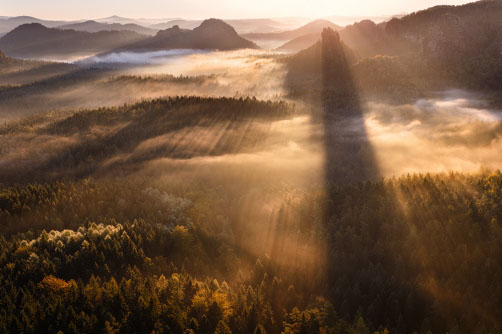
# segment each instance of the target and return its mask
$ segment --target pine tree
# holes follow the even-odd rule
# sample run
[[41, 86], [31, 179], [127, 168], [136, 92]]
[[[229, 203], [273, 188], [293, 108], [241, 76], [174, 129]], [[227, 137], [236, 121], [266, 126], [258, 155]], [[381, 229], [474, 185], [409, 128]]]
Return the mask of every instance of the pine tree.
[[218, 323], [214, 332], [216, 334], [232, 334], [231, 330], [230, 329], [226, 323], [222, 320], [221, 319]]

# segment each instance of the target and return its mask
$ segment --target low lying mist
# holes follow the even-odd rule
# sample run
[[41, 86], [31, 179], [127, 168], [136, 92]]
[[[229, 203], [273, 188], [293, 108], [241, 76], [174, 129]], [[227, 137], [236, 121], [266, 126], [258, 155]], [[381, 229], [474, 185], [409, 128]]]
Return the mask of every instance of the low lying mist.
[[208, 53], [209, 51], [205, 50], [183, 49], [176, 49], [174, 50], [166, 50], [150, 52], [120, 52], [94, 56], [77, 61], [77, 64], [81, 64], [88, 65], [100, 63], [105, 63], [109, 64], [114, 63], [118, 63], [139, 65], [146, 64], [155, 64], [159, 65], [168, 63], [173, 61], [177, 58], [193, 54], [199, 54]]
[[7, 86], [0, 90], [0, 122], [18, 119], [27, 116], [57, 110], [63, 110], [105, 107], [137, 102], [143, 99], [169, 96], [190, 95], [221, 97], [254, 97], [264, 100], [280, 100], [284, 94], [283, 85], [285, 70], [283, 65], [276, 62], [274, 56], [261, 51], [251, 50], [203, 52], [199, 50], [173, 50], [147, 53], [124, 53], [88, 58], [76, 68], [72, 67], [64, 73], [37, 81], [35, 77], [33, 82], [29, 82], [22, 71], [10, 78], [13, 83], [22, 80], [24, 85]]
[[431, 97], [418, 100], [414, 104], [396, 105], [368, 102], [365, 121], [369, 139], [374, 148], [383, 176], [399, 175], [409, 173], [445, 172], [452, 171], [477, 172], [482, 168], [497, 169], [502, 166], [502, 158], [500, 154], [502, 146], [502, 111], [490, 109], [489, 105], [481, 97], [469, 92], [457, 90], [452, 90], [438, 93]]
[[[502, 112], [490, 109], [483, 99], [471, 93], [457, 90], [438, 93], [431, 97], [418, 100], [412, 104], [395, 105], [369, 101], [363, 105], [364, 113], [364, 125], [368, 141], [374, 151], [379, 169], [384, 177], [397, 176], [408, 173], [445, 172], [454, 171], [477, 172], [482, 168], [497, 169], [502, 165], [501, 147], [502, 131]], [[161, 136], [152, 138], [138, 144], [135, 150], [107, 157], [107, 161], [125, 161], [141, 159], [155, 164], [164, 163], [186, 166], [180, 169], [185, 174], [195, 166], [230, 164], [259, 166], [265, 172], [268, 167], [275, 167], [281, 176], [281, 170], [293, 171], [297, 168], [306, 174], [321, 175], [324, 156], [322, 127], [318, 120], [312, 119], [308, 108], [297, 105], [298, 118], [273, 121], [250, 120], [238, 123], [218, 121], [208, 127], [196, 125], [167, 132]], [[61, 142], [67, 144], [76, 140], [84, 143], [95, 137], [112, 133], [114, 127], [98, 127], [85, 134], [72, 133], [64, 136], [28, 130], [45, 126], [58, 118], [66, 117], [72, 113], [53, 113], [49, 116], [22, 122], [24, 130], [2, 137], [2, 166], [10, 166], [25, 159], [40, 160], [40, 155], [57, 155], [58, 149], [50, 145]], [[345, 142], [360, 140], [357, 135], [358, 131], [363, 131], [359, 122], [349, 119], [341, 122], [332, 130]], [[113, 80], [121, 81], [120, 86], [142, 87], [140, 86], [157, 87], [154, 93], [161, 90], [162, 82], [154, 84], [147, 78], [144, 83], [134, 77], [122, 77]], [[202, 152], [213, 152], [215, 143], [222, 140], [233, 143], [238, 147], [212, 157], [196, 157]], [[204, 78], [199, 86], [189, 82], [184, 87], [202, 90], [223, 89], [212, 79]], [[155, 152], [170, 147], [169, 159], [155, 160], [155, 154], [150, 158], [147, 152]], [[241, 143], [254, 143], [244, 151]], [[182, 85], [174, 85], [180, 94]], [[344, 164], [347, 157], [336, 163]], [[16, 128], [15, 122], [6, 126]], [[141, 169], [149, 169], [147, 162]], [[80, 92], [87, 95], [92, 91]]]

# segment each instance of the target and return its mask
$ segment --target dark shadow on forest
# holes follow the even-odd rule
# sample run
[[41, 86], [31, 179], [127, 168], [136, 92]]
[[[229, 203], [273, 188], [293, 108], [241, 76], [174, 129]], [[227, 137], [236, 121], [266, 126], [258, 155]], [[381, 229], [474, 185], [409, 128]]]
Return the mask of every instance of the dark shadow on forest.
[[[323, 209], [322, 222], [308, 221], [309, 229], [318, 229], [323, 235], [321, 249], [323, 268], [316, 268], [323, 279], [310, 283], [318, 293], [327, 296], [338, 314], [348, 321], [357, 321], [360, 316], [370, 327], [380, 331], [386, 328], [392, 333], [426, 333], [431, 329], [435, 332], [472, 333], [482, 323], [497, 327], [496, 317], [489, 312], [491, 308], [483, 306], [489, 295], [481, 285], [475, 292], [464, 290], [450, 280], [459, 269], [455, 265], [437, 264], [438, 259], [451, 252], [450, 261], [460, 263], [471, 255], [461, 254], [457, 260], [452, 260], [458, 252], [454, 238], [469, 238], [470, 233], [451, 232], [462, 227], [464, 216], [455, 216], [455, 224], [444, 224], [447, 204], [440, 204], [443, 199], [448, 201], [456, 196], [448, 194], [441, 197], [445, 181], [434, 181], [431, 176], [408, 176], [399, 180], [380, 180], [381, 176], [372, 146], [366, 133], [364, 111], [343, 43], [336, 32], [326, 29], [322, 32], [322, 40], [288, 60], [289, 71], [285, 84], [291, 97], [308, 103], [312, 108], [313, 123], [323, 125], [324, 133], [325, 175], [325, 197], [318, 199]], [[452, 189], [456, 187], [469, 198], [472, 184], [456, 184], [452, 183]], [[471, 217], [476, 230], [481, 220], [470, 203]], [[431, 246], [436, 235], [443, 235], [447, 241], [442, 240]], [[462, 273], [463, 283], [473, 278]], [[438, 223], [437, 230], [431, 230], [429, 226]], [[459, 204], [463, 209], [470, 200]], [[423, 198], [431, 198], [426, 204]], [[461, 297], [467, 293], [469, 298]]]
[[365, 127], [363, 109], [361, 105], [358, 92], [350, 70], [350, 66], [347, 60], [338, 34], [329, 29], [325, 29], [322, 34], [321, 67], [322, 84], [321, 93], [321, 101], [322, 119], [324, 126], [325, 163], [326, 183], [330, 185], [345, 185], [360, 181], [373, 180], [380, 176], [372, 147], [368, 139]]
[[[379, 188], [379, 182], [366, 183], [366, 181], [378, 181], [381, 176], [372, 145], [368, 138], [365, 126], [364, 111], [356, 84], [352, 75], [350, 62], [347, 58], [346, 48], [338, 34], [330, 29], [325, 29], [322, 34], [322, 39], [310, 48], [299, 53], [289, 60], [289, 72], [286, 78], [285, 86], [293, 98], [299, 98], [309, 103], [312, 108], [312, 119], [315, 124], [322, 124], [324, 131], [323, 145], [325, 157], [324, 168], [325, 177], [324, 182], [325, 193], [322, 224], [318, 226], [312, 224], [312, 228], [319, 228], [327, 234], [322, 252], [324, 268], [317, 268], [322, 274], [322, 282], [312, 283], [317, 285], [316, 289], [329, 297], [337, 312], [348, 321], [355, 321], [354, 316], [363, 318], [371, 324], [379, 323], [399, 333], [407, 333], [401, 326], [403, 320], [399, 315], [399, 310], [388, 310], [388, 298], [391, 291], [399, 297], [399, 305], [407, 298], [415, 298], [418, 312], [407, 320], [410, 327], [419, 329], [424, 316], [424, 305], [430, 303], [422, 293], [399, 279], [399, 269], [395, 263], [397, 254], [390, 253], [385, 250], [378, 251], [378, 244], [386, 240], [385, 231], [381, 230], [384, 223], [370, 217], [357, 217], [361, 210], [357, 209], [354, 216], [349, 216], [344, 207], [347, 203], [347, 196], [355, 196], [348, 204], [355, 207], [366, 205], [365, 189]], [[387, 202], [396, 203], [396, 210], [399, 211], [398, 202], [392, 193], [386, 193], [382, 196]], [[374, 282], [376, 276], [380, 281]]]
[[322, 35], [322, 39], [311, 47], [296, 54], [287, 60], [288, 72], [285, 82], [285, 87], [290, 97], [306, 102], [311, 106], [313, 123], [322, 124], [324, 131], [324, 141], [326, 186], [338, 186], [352, 184], [362, 181], [378, 179], [380, 175], [371, 144], [368, 140], [364, 122], [364, 115], [357, 87], [351, 72], [350, 58], [352, 51], [345, 46], [338, 34], [327, 28]]

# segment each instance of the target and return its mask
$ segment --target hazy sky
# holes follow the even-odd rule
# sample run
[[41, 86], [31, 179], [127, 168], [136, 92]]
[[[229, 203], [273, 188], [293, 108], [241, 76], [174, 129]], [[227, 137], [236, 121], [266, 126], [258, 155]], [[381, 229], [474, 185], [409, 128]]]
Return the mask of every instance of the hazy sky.
[[410, 12], [440, 4], [460, 4], [470, 2], [463, 0], [250, 0], [129, 0], [0, 0], [0, 15], [8, 16], [29, 15], [49, 19], [68, 19], [97, 18], [116, 15], [134, 18], [170, 18], [174, 17], [193, 18], [206, 18], [210, 17], [229, 18], [285, 17], [290, 16], [313, 17], [325, 17], [334, 15], [353, 16], [368, 16], [389, 15], [406, 12]]

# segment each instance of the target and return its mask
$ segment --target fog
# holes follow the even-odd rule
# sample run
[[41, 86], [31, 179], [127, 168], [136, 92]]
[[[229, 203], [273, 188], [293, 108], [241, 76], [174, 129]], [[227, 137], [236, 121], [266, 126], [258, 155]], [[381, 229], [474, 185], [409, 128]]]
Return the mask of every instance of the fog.
[[[490, 109], [482, 98], [463, 91], [446, 91], [426, 99], [421, 99], [412, 104], [394, 105], [369, 101], [364, 106], [364, 122], [369, 142], [373, 148], [382, 176], [388, 177], [410, 173], [443, 172], [455, 171], [476, 172], [483, 168], [498, 169], [502, 164], [501, 146], [502, 142], [502, 111]], [[225, 134], [225, 140], [242, 141], [241, 137], [260, 138], [251, 148], [240, 147], [235, 151], [215, 156], [178, 159], [174, 158], [154, 160], [144, 164], [142, 168], [150, 173], [152, 164], [157, 171], [162, 164], [178, 166], [186, 174], [194, 168], [225, 166], [249, 167], [255, 171], [261, 170], [266, 178], [273, 175], [289, 182], [303, 183], [304, 178], [321, 183], [323, 154], [322, 141], [322, 126], [312, 119], [306, 107], [297, 118], [269, 123], [256, 121], [245, 123], [233, 128], [228, 124], [223, 123], [208, 127], [194, 127], [186, 128], [143, 142], [132, 151], [119, 156], [109, 157], [109, 161], [125, 161], [139, 157], [163, 147], [174, 147], [180, 156], [186, 156], [186, 152], [209, 152], [211, 148]], [[34, 132], [21, 132], [14, 136], [2, 136], [2, 166], [15, 166], [14, 161], [40, 160], [45, 155], [57, 155], [58, 150], [68, 145], [110, 132], [112, 128], [97, 128], [83, 137], [43, 135]], [[332, 131], [351, 133], [359, 129], [348, 120]], [[69, 114], [62, 113], [58, 116], [50, 116], [51, 121]], [[343, 140], [356, 140], [353, 134]], [[42, 122], [37, 126], [43, 128], [47, 122]], [[310, 174], [318, 177], [308, 178]]]
[[[254, 87], [257, 92], [263, 90], [260, 95], [265, 96], [272, 96], [283, 92], [283, 84], [285, 72], [284, 66], [275, 61], [278, 56], [265, 51], [255, 50], [238, 50], [236, 51], [217, 51], [202, 53], [195, 53], [187, 54], [182, 57], [162, 58], [162, 60], [152, 66], [132, 68], [125, 72], [129, 74], [142, 75], [171, 74], [177, 76], [218, 75], [221, 79], [222, 84], [231, 84], [235, 86], [235, 91], [239, 91], [240, 87]], [[262, 85], [267, 85], [261, 89], [257, 88]]]
[[207, 53], [210, 51], [204, 50], [182, 49], [176, 49], [174, 50], [166, 50], [150, 52], [117, 52], [101, 55], [97, 55], [77, 61], [78, 64], [114, 63], [131, 64], [141, 65], [142, 64], [164, 64], [175, 61], [178, 58], [182, 58], [186, 55]]
[[[131, 65], [117, 69], [104, 70], [84, 79], [77, 77], [63, 86], [44, 84], [37, 88], [37, 84], [11, 88], [2, 92], [7, 98], [1, 100], [0, 108], [3, 119], [21, 118], [26, 115], [56, 110], [66, 110], [117, 105], [154, 97], [184, 95], [221, 96], [233, 97], [252, 96], [265, 100], [287, 99], [283, 85], [286, 71], [282, 63], [276, 61], [276, 56], [263, 51], [251, 50], [228, 51], [171, 50], [165, 51], [140, 53], [122, 52], [88, 58], [78, 64], [102, 64], [125, 63]], [[501, 112], [491, 109], [483, 97], [467, 91], [451, 90], [431, 94], [410, 104], [388, 104], [367, 100], [363, 109], [368, 140], [373, 147], [383, 176], [389, 176], [415, 172], [476, 171], [483, 167], [490, 168], [499, 168], [502, 161], [500, 157]], [[307, 149], [302, 147], [303, 142], [291, 141], [293, 146], [301, 148], [296, 154], [311, 152], [322, 154], [321, 143], [315, 150], [312, 145]], [[350, 130], [349, 124], [343, 124], [340, 129], [332, 130], [341, 132]], [[274, 153], [269, 156], [273, 165], [274, 157], [280, 157]], [[307, 108], [304, 117], [310, 117]], [[187, 79], [179, 81], [179, 75]], [[312, 135], [316, 138], [322, 138], [317, 134]]]
[[[173, 50], [167, 51], [140, 53], [123, 52], [88, 58], [78, 65], [103, 64], [103, 69], [88, 68], [81, 79], [80, 75], [71, 76], [68, 84], [61, 85], [57, 76], [39, 86], [35, 84], [10, 88], [0, 92], [9, 98], [0, 100], [0, 111], [5, 120], [20, 119], [27, 115], [62, 110], [59, 114], [52, 112], [50, 117], [39, 118], [32, 127], [41, 129], [52, 121], [66, 117], [76, 110], [133, 103], [145, 99], [160, 97], [186, 95], [240, 97], [255, 97], [261, 100], [288, 100], [284, 85], [286, 70], [283, 64], [277, 61], [277, 55], [255, 50], [228, 51]], [[374, 153], [381, 176], [388, 177], [411, 173], [460, 171], [475, 172], [483, 168], [496, 169], [502, 165], [501, 155], [502, 113], [490, 106], [484, 96], [461, 90], [449, 90], [440, 92], [433, 92], [409, 104], [393, 104], [363, 99], [362, 110], [364, 123], [349, 118], [328, 129], [346, 143], [357, 139], [357, 132], [365, 136]], [[313, 117], [313, 109], [296, 100], [297, 110], [301, 110], [295, 119], [286, 119], [272, 123], [252, 121], [237, 126], [221, 123], [206, 127], [193, 127], [185, 128], [142, 142], [132, 151], [109, 157], [104, 164], [142, 160], [144, 164], [138, 169], [148, 174], [155, 170], [162, 170], [159, 165], [174, 166], [186, 175], [195, 168], [200, 171], [223, 167], [247, 168], [269, 180], [271, 174], [287, 182], [301, 184], [322, 184], [324, 154], [322, 121]], [[105, 128], [85, 135], [59, 136], [22, 131], [12, 136], [2, 138], [2, 167], [14, 166], [18, 163], [53, 157], [68, 147], [112, 130]], [[237, 149], [223, 154], [193, 157], [193, 152], [211, 152], [223, 135], [226, 140], [234, 140]], [[174, 153], [168, 158], [149, 157], [150, 152], [154, 152], [170, 146]], [[252, 148], [237, 145], [243, 136], [258, 138]], [[349, 157], [336, 162], [343, 166]], [[128, 66], [115, 68], [112, 64], [124, 64]]]
[[502, 166], [502, 158], [500, 154], [502, 147], [502, 110], [492, 110], [483, 98], [467, 91], [451, 90], [437, 93], [433, 97], [421, 99], [412, 104], [394, 105], [372, 102], [368, 102], [365, 122], [370, 142], [374, 147], [378, 162], [384, 176], [399, 175], [409, 173], [444, 172], [453, 171], [476, 172], [482, 168], [497, 169]]
[[263, 51], [250, 50], [228, 51], [173, 50], [147, 53], [121, 53], [93, 57], [69, 66], [58, 75], [47, 76], [32, 83], [26, 79], [27, 72], [19, 71], [9, 77], [10, 82], [23, 81], [23, 85], [7, 86], [0, 93], [0, 122], [20, 119], [27, 116], [57, 110], [78, 110], [84, 108], [94, 108], [132, 103], [145, 99], [168, 96], [186, 95], [240, 97], [254, 97], [264, 100], [280, 100], [284, 95], [283, 83], [286, 70], [284, 65], [275, 61], [276, 57]]
[[[190, 49], [165, 52], [141, 53], [121, 53], [87, 59], [85, 75], [72, 77], [63, 84], [59, 80], [4, 90], [9, 98], [0, 100], [0, 111], [8, 111], [15, 120], [0, 128], [0, 182], [49, 182], [65, 178], [105, 178], [122, 177], [153, 180], [160, 189], [172, 190], [178, 187], [213, 189], [229, 197], [227, 215], [234, 225], [230, 230], [228, 221], [202, 227], [213, 235], [236, 239], [231, 241], [252, 255], [275, 254], [272, 259], [279, 264], [311, 274], [323, 267], [323, 246], [315, 234], [323, 231], [309, 222], [310, 237], [300, 240], [296, 231], [301, 224], [292, 207], [305, 204], [305, 193], [322, 193], [327, 182], [325, 170], [328, 158], [325, 131], [333, 131], [331, 144], [336, 148], [346, 146], [331, 164], [341, 171], [353, 168], [351, 164], [353, 143], [366, 141], [373, 151], [380, 177], [389, 177], [412, 173], [476, 172], [482, 169], [499, 169], [502, 165], [502, 112], [490, 106], [485, 97], [471, 92], [456, 90], [433, 92], [409, 104], [383, 103], [361, 95], [361, 118], [345, 116], [330, 126], [324, 126], [325, 119], [318, 118], [316, 107], [288, 98], [284, 84], [286, 69], [275, 55], [255, 50], [199, 52]], [[96, 125], [93, 117], [83, 119], [84, 126], [63, 126], [66, 131], [53, 131], [59, 122], [63, 122], [79, 109], [130, 104], [146, 99], [182, 95], [192, 95], [216, 97], [255, 97], [259, 100], [289, 101], [295, 113], [271, 119], [239, 117], [220, 118], [218, 113], [194, 119], [187, 123], [166, 122], [164, 131], [142, 137], [127, 128], [135, 123], [145, 127], [145, 132], [162, 120], [163, 114], [152, 123], [133, 115], [116, 122], [105, 122], [108, 118], [95, 111]], [[121, 146], [118, 140], [107, 140], [122, 131], [129, 135], [117, 138], [131, 140], [131, 144]], [[278, 224], [284, 224], [290, 231], [277, 231]], [[318, 197], [310, 199], [313, 205], [319, 205]], [[113, 64], [128, 64], [114, 68]]]

